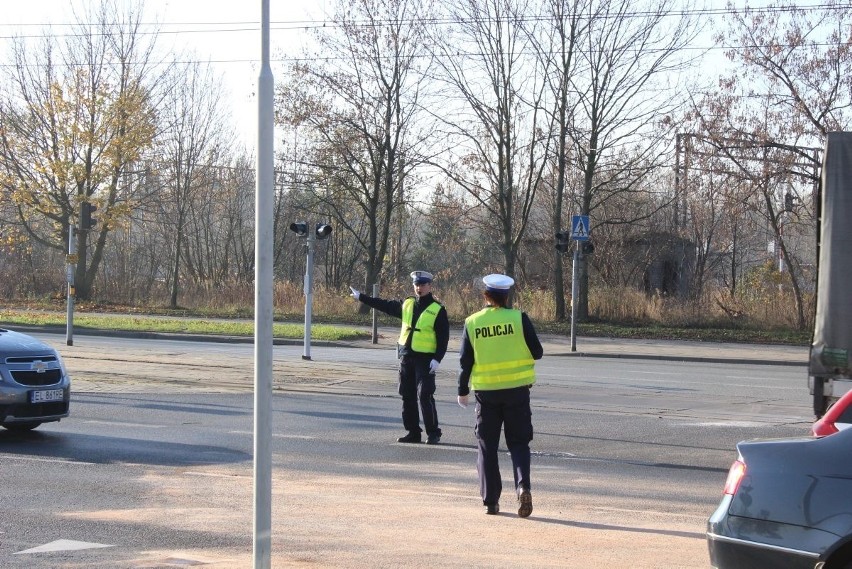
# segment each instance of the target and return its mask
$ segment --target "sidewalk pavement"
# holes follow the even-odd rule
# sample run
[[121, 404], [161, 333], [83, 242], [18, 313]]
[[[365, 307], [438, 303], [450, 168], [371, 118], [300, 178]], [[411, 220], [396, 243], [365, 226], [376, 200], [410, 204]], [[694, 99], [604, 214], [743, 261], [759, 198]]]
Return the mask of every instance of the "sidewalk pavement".
[[[749, 344], [691, 341], [576, 337], [574, 349], [572, 349], [570, 336], [540, 334], [539, 338], [543, 345], [545, 357], [551, 356], [646, 359], [716, 363], [734, 362], [761, 365], [782, 365], [807, 366], [810, 347], [772, 344]], [[399, 333], [397, 328], [379, 327], [377, 343], [373, 344], [372, 340], [361, 340], [347, 343], [354, 346], [391, 348], [395, 343]], [[448, 351], [457, 352], [460, 346], [461, 329], [453, 329], [451, 333]], [[303, 340], [287, 342], [302, 344]]]

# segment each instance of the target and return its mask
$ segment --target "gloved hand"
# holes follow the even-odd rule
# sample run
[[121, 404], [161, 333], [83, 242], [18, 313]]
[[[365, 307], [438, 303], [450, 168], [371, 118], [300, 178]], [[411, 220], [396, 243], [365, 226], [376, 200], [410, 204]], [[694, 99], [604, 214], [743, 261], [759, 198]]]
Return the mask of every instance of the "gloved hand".
[[351, 294], [352, 297], [356, 300], [360, 300], [360, 292], [354, 288], [350, 286]]
[[429, 365], [430, 373], [430, 374], [434, 374], [438, 371], [440, 364], [436, 359], [432, 359]]
[[468, 408], [468, 403], [469, 397], [470, 396], [467, 395], [463, 396], [457, 396], [457, 401], [459, 406], [463, 408]]

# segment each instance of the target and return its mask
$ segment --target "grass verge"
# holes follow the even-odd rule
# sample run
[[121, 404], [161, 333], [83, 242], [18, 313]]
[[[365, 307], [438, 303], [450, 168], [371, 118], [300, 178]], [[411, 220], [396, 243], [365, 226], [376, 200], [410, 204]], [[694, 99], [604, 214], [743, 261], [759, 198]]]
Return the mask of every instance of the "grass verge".
[[[181, 318], [133, 315], [103, 314], [95, 315], [80, 313], [74, 315], [73, 324], [75, 328], [101, 330], [114, 330], [148, 332], [202, 334], [232, 336], [251, 336], [254, 332], [254, 321], [193, 318]], [[66, 326], [66, 314], [44, 311], [22, 311], [5, 309], [0, 311], [0, 323], [11, 328], [17, 326]], [[346, 341], [371, 338], [369, 332], [351, 327], [317, 324], [311, 324], [311, 338], [316, 340], [331, 341]], [[281, 323], [273, 323], [273, 334], [275, 338], [292, 339], [300, 339], [304, 337], [304, 328], [303, 324]]]

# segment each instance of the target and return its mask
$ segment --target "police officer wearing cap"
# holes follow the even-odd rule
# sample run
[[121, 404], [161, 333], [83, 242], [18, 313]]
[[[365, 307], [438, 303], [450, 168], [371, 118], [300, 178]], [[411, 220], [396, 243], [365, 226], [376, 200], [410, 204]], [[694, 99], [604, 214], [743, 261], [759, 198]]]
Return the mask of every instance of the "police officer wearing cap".
[[465, 319], [460, 355], [460, 371], [458, 381], [458, 404], [467, 408], [471, 388], [475, 391], [476, 407], [476, 420], [475, 433], [478, 443], [477, 471], [479, 475], [481, 496], [487, 514], [498, 514], [502, 483], [498, 461], [498, 450], [501, 430], [503, 428], [507, 447], [511, 455], [519, 517], [528, 517], [532, 512], [532, 503], [530, 477], [531, 461], [530, 442], [533, 438], [529, 388], [535, 383], [534, 361], [542, 358], [543, 350], [533, 325], [525, 312], [507, 307], [509, 292], [515, 280], [505, 275], [493, 274], [482, 278], [485, 285], [484, 296], [488, 306]]
[[351, 287], [352, 297], [369, 306], [402, 320], [401, 330], [398, 342], [398, 352], [400, 359], [398, 392], [403, 397], [402, 418], [407, 434], [398, 438], [400, 443], [419, 443], [423, 441], [419, 418], [421, 412], [427, 437], [426, 444], [439, 444], [442, 432], [439, 426], [434, 396], [436, 386], [435, 375], [446, 352], [449, 338], [449, 324], [446, 310], [432, 295], [432, 274], [425, 271], [413, 271], [411, 275], [415, 295], [401, 300], [386, 300], [368, 296]]

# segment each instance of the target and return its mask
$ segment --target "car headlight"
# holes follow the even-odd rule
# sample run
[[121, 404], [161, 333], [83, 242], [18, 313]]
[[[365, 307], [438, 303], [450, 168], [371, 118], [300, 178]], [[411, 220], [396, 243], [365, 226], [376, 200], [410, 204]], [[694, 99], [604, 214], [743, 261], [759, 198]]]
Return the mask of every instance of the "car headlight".
[[[57, 351], [56, 353], [56, 357], [60, 367], [62, 374], [63, 377], [67, 377], [68, 375], [66, 367], [64, 363], [64, 361], [61, 356]], [[1, 381], [3, 379], [1, 378], [0, 378]]]

